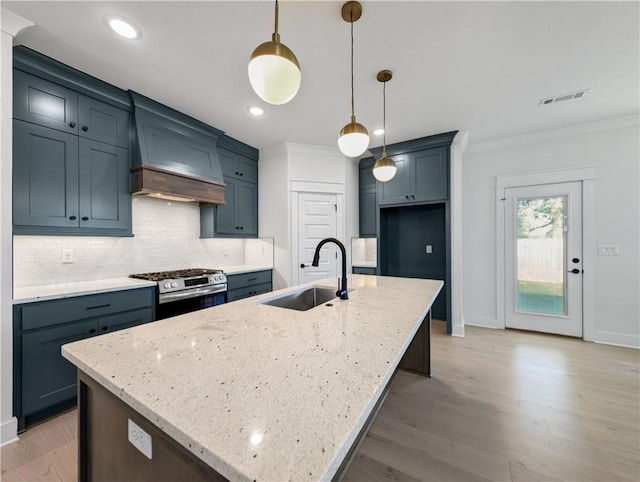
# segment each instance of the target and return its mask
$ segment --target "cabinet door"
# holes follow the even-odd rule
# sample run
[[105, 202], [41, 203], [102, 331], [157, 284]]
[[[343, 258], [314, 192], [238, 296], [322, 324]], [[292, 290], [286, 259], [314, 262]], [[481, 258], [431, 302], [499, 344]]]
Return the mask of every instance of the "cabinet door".
[[120, 330], [144, 324], [152, 321], [152, 308], [145, 308], [123, 313], [119, 313], [109, 316], [101, 318], [98, 322], [98, 333], [101, 334]]
[[258, 167], [257, 162], [252, 159], [239, 155], [238, 158], [238, 171], [240, 178], [244, 181], [258, 184]]
[[359, 205], [359, 216], [360, 237], [376, 237], [376, 190], [373, 189], [360, 190]]
[[412, 180], [414, 184], [412, 190], [416, 201], [446, 200], [448, 196], [448, 164], [447, 147], [433, 149], [423, 152], [412, 154], [412, 167], [413, 173]]
[[19, 121], [13, 121], [13, 226], [70, 227], [78, 227], [78, 140], [77, 136]]
[[80, 227], [87, 228], [131, 229], [131, 197], [129, 184], [130, 176], [128, 153], [126, 149], [86, 139], [79, 140], [80, 150], [79, 176], [80, 182], [79, 200], [80, 208]]
[[79, 136], [114, 145], [128, 149], [129, 143], [129, 113], [123, 110], [91, 98], [84, 96], [79, 96]]
[[239, 181], [235, 199], [236, 203], [238, 225], [240, 229], [240, 234], [247, 236], [257, 236], [258, 226], [258, 215], [257, 211], [258, 207], [257, 185], [255, 184]]
[[238, 155], [223, 148], [218, 148], [218, 156], [219, 158], [223, 176], [225, 177], [237, 177], [238, 167]]
[[375, 162], [374, 159], [365, 159], [360, 162], [359, 175], [359, 190], [370, 189], [376, 189], [376, 180], [373, 174], [373, 166]]
[[396, 175], [389, 182], [379, 183], [378, 189], [379, 195], [378, 204], [381, 206], [395, 204], [406, 203], [411, 201], [411, 170], [409, 165], [410, 161], [408, 155], [400, 155], [391, 157], [396, 164], [397, 170]]
[[58, 85], [14, 69], [13, 116], [17, 119], [69, 133], [78, 134], [78, 94], [70, 90]]
[[22, 416], [28, 415], [76, 397], [77, 375], [76, 367], [61, 356], [61, 345], [93, 336], [96, 332], [97, 326], [96, 320], [89, 320], [56, 327], [22, 335]]
[[237, 234], [239, 231], [235, 216], [235, 206], [237, 194], [236, 195], [238, 181], [230, 178], [225, 177], [225, 200], [226, 204], [217, 206], [215, 210], [215, 234]]

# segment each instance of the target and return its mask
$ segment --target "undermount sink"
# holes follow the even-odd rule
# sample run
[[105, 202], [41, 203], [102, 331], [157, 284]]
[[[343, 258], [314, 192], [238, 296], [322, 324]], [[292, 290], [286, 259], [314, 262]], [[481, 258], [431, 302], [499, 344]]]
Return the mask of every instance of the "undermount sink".
[[317, 306], [325, 303], [333, 299], [337, 298], [336, 290], [332, 288], [315, 287], [311, 287], [303, 290], [294, 292], [272, 299], [261, 302], [262, 304], [300, 311], [306, 311]]

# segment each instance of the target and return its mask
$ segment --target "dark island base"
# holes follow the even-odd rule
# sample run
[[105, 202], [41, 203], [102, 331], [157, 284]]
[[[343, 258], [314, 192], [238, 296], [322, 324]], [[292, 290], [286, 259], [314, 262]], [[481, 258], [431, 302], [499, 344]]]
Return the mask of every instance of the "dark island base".
[[[200, 481], [215, 482], [227, 480], [160, 430], [153, 424], [83, 372], [78, 371], [79, 429], [79, 482], [112, 481]], [[431, 378], [430, 346], [431, 312], [426, 315], [397, 368], [415, 372]], [[383, 392], [333, 479], [339, 481], [346, 472], [360, 445], [366, 435], [389, 391], [393, 376]], [[149, 459], [128, 441], [128, 418], [152, 437], [152, 459]]]

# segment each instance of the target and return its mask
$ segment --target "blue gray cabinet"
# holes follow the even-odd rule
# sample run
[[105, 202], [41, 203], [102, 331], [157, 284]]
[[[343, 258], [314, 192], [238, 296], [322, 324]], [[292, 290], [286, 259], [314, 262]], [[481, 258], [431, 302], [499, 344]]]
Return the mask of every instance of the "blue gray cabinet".
[[14, 124], [13, 181], [13, 215], [14, 233], [21, 234], [129, 235], [131, 231], [131, 204], [129, 162], [127, 149], [64, 133], [53, 129], [15, 120]]
[[[229, 148], [219, 146], [218, 152], [225, 185], [225, 204], [216, 206], [201, 206], [200, 212], [201, 220], [201, 238], [215, 237], [238, 238], [255, 238], [258, 234], [258, 169], [257, 160], [241, 153], [245, 152], [257, 157], [257, 152], [251, 148], [240, 143], [227, 138], [221, 140], [221, 144], [227, 144]], [[233, 152], [233, 148], [242, 152]]]
[[378, 204], [382, 206], [396, 204], [421, 203], [432, 201], [445, 200], [448, 196], [448, 147], [441, 147], [433, 149], [392, 156], [398, 169], [396, 175], [391, 181], [380, 183]]
[[376, 215], [377, 211], [376, 200], [376, 181], [373, 175], [373, 170], [374, 158], [360, 160], [359, 168], [359, 234], [361, 238], [376, 237]]
[[264, 270], [260, 271], [238, 274], [231, 274], [227, 275], [228, 290], [227, 295], [227, 301], [230, 302], [249, 297], [254, 296], [272, 291], [272, 270]]
[[14, 305], [14, 413], [18, 419], [19, 429], [23, 430], [25, 426], [39, 419], [53, 414], [74, 404], [77, 390], [77, 369], [61, 356], [61, 346], [67, 343], [149, 322], [154, 319], [154, 292], [152, 287], [129, 290]]

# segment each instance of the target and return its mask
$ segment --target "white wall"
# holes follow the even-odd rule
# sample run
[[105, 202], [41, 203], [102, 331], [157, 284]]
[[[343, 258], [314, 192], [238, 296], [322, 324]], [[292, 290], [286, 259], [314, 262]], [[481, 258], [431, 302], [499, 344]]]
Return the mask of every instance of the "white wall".
[[13, 337], [12, 320], [12, 106], [13, 92], [12, 55], [13, 37], [23, 29], [32, 25], [33, 23], [4, 9], [0, 9], [1, 33], [0, 50], [0, 99], [1, 107], [0, 130], [0, 364], [0, 445], [13, 440], [17, 437], [17, 420], [13, 417], [12, 392], [13, 379], [12, 348]]
[[498, 327], [496, 308], [496, 269], [495, 176], [572, 167], [595, 166], [597, 175], [595, 203], [596, 244], [617, 244], [620, 248], [620, 257], [596, 257], [596, 341], [640, 347], [640, 221], [639, 217], [640, 197], [640, 146], [637, 116], [563, 129], [478, 145], [470, 144], [462, 163], [463, 206], [464, 316], [466, 324]]
[[[272, 261], [272, 244], [265, 240], [221, 239], [199, 239], [200, 229], [199, 206], [193, 203], [169, 202], [149, 197], [133, 197], [133, 237], [124, 238], [61, 236], [14, 236], [14, 287], [23, 287], [123, 277], [136, 273], [196, 267], [211, 268], [249, 264], [270, 265]], [[62, 264], [62, 249], [73, 249], [74, 263]]]
[[357, 161], [343, 157], [337, 147], [318, 146], [294, 143], [283, 143], [260, 151], [259, 174], [259, 232], [261, 237], [274, 237], [274, 289], [290, 286], [292, 282], [291, 234], [293, 229], [291, 200], [292, 196], [292, 182], [306, 182], [338, 184], [342, 186], [345, 201], [344, 218], [337, 221], [342, 225], [345, 236], [344, 242], [348, 244], [348, 240], [358, 232], [358, 200]]

